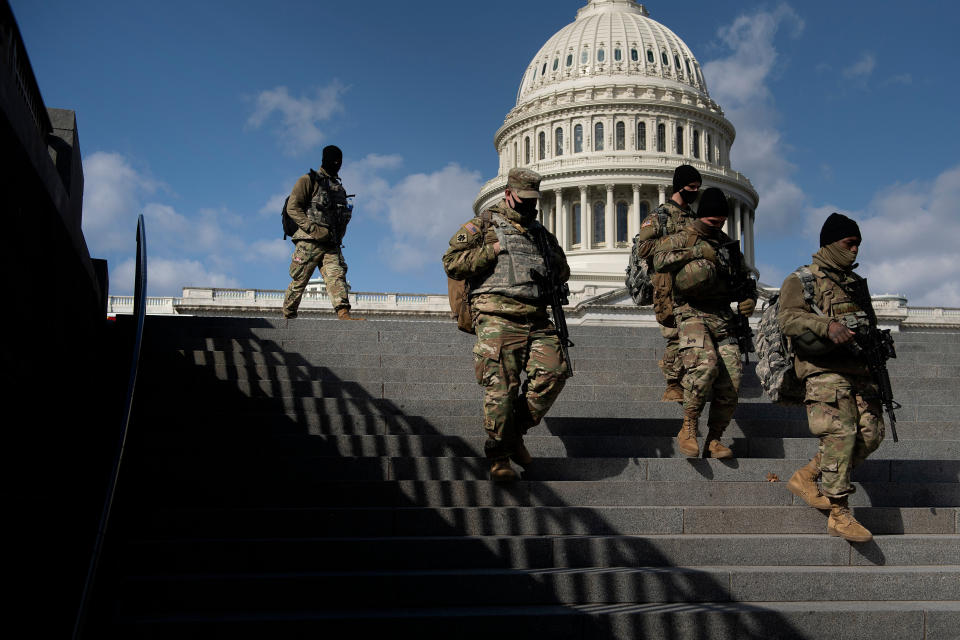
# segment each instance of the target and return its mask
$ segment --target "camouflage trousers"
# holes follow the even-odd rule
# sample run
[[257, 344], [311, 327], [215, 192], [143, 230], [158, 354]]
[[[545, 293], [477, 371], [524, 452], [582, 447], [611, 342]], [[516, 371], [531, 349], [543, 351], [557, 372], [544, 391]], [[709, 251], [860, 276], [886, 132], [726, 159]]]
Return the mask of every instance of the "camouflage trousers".
[[677, 328], [666, 327], [661, 325], [660, 329], [662, 336], [668, 340], [662, 357], [658, 364], [668, 384], [678, 382], [682, 379], [683, 373], [682, 362], [679, 357], [679, 332]]
[[852, 469], [861, 463], [878, 448], [885, 434], [878, 388], [872, 379], [835, 373], [822, 373], [806, 378], [805, 401], [809, 426], [812, 433], [820, 438], [821, 493], [829, 497], [840, 497], [850, 494], [855, 490], [850, 481]]
[[[564, 387], [569, 369], [563, 358], [560, 343], [556, 330], [545, 314], [531, 318], [517, 318], [477, 312], [475, 319], [477, 342], [473, 350], [477, 382], [484, 387], [483, 410], [483, 422], [488, 438], [485, 444], [485, 453], [489, 459], [501, 459], [513, 454], [527, 430], [540, 422]], [[527, 374], [521, 386], [521, 373]]]
[[283, 306], [283, 316], [288, 318], [296, 316], [303, 294], [315, 268], [319, 265], [326, 287], [327, 293], [335, 310], [350, 308], [346, 280], [347, 265], [337, 247], [323, 246], [318, 243], [307, 240], [301, 240], [296, 243], [289, 271], [292, 280], [286, 291]]
[[730, 423], [737, 406], [742, 373], [741, 355], [737, 343], [730, 330], [729, 317], [693, 310], [678, 317], [679, 346], [679, 359], [683, 368], [681, 383], [684, 389], [683, 409], [685, 417], [696, 422], [701, 415], [711, 391], [713, 395], [708, 417], [708, 426], [723, 430]]

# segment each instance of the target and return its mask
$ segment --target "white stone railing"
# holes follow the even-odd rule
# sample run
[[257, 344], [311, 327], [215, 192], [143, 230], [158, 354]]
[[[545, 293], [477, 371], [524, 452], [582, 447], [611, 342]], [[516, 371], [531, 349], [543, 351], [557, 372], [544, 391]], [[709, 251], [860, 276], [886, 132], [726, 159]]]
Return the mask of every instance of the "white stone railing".
[[[148, 297], [146, 300], [146, 313], [149, 315], [171, 315], [175, 313], [174, 304], [180, 298], [170, 297]], [[107, 315], [126, 314], [133, 314], [134, 296], [109, 296], [107, 306]]]

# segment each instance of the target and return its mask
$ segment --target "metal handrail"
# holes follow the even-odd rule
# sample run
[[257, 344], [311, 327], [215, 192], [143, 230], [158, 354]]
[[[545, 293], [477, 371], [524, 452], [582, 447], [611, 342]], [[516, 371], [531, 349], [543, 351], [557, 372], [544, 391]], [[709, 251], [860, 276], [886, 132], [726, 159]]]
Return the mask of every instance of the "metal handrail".
[[134, 316], [136, 320], [136, 327], [126, 396], [124, 404], [120, 438], [95, 541], [72, 636], [73, 640], [79, 640], [83, 632], [110, 519], [126, 443], [139, 366], [146, 309], [147, 275], [147, 258], [145, 225], [142, 213], [138, 216], [137, 231], [137, 246], [134, 291]]

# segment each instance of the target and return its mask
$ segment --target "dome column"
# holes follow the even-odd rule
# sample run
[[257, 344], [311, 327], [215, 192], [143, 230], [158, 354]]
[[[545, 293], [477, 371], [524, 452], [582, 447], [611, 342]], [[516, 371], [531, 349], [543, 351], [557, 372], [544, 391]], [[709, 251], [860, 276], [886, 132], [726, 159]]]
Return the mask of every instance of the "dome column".
[[581, 236], [581, 249], [588, 249], [592, 248], [593, 235], [592, 232], [592, 215], [590, 215], [590, 209], [588, 201], [588, 186], [584, 185], [579, 185], [580, 199], [580, 204], [581, 208], [580, 212]]
[[557, 188], [554, 192], [555, 198], [555, 220], [558, 224], [559, 229], [558, 240], [561, 247], [566, 251], [569, 247], [569, 218], [563, 210], [562, 190]]
[[666, 185], [658, 185], [658, 204], [661, 205], [666, 202]]
[[744, 254], [747, 262], [750, 266], [755, 268], [754, 224], [755, 216], [754, 211], [747, 209], [744, 221], [744, 236], [745, 250]]
[[633, 201], [633, 207], [630, 216], [630, 224], [628, 227], [628, 241], [639, 232], [641, 222], [640, 215], [640, 192], [641, 184], [632, 183]]
[[605, 240], [607, 249], [616, 249], [616, 228], [615, 226], [616, 220], [614, 208], [614, 184], [606, 184], [605, 230]]

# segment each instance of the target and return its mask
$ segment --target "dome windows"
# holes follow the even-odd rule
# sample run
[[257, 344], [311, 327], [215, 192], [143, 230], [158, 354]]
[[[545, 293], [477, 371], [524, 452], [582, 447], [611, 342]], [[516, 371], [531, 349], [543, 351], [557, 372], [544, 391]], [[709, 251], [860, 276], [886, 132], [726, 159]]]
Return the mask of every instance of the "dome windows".
[[681, 63], [678, 55], [674, 55], [675, 67], [675, 68], [678, 73], [682, 73]]
[[625, 150], [625, 123], [621, 121], [616, 123], [615, 130], [615, 150]]
[[628, 208], [628, 203], [621, 201], [616, 204], [616, 242], [619, 244], [627, 242]]
[[559, 58], [555, 57], [553, 61], [552, 68], [553, 72], [557, 70], [559, 65]]
[[694, 129], [693, 134], [692, 144], [693, 150], [693, 156], [698, 159], [700, 158], [700, 132]]
[[573, 143], [573, 153], [579, 153], [583, 151], [583, 129], [582, 125], [578, 124], [574, 126]]
[[581, 53], [580, 60], [581, 64], [587, 64], [587, 63], [589, 59], [589, 53], [587, 49], [584, 49]]
[[524, 151], [524, 164], [529, 165], [531, 160], [530, 155], [530, 140], [529, 136], [524, 138], [524, 143], [523, 147]]
[[637, 150], [646, 150], [646, 124], [643, 122], [639, 122], [637, 126]]
[[684, 60], [687, 73], [687, 75], [691, 77], [692, 79], [693, 73], [692, 75], [690, 64], [688, 59]]
[[546, 145], [545, 132], [541, 131], [538, 135], [538, 158], [541, 162], [545, 159], [546, 151]]
[[638, 62], [639, 58], [639, 54], [637, 49], [632, 47], [631, 52], [631, 60], [634, 62]]
[[581, 243], [581, 203], [575, 203], [572, 208], [572, 244], [577, 245]]
[[657, 151], [662, 153], [666, 153], [666, 146], [665, 125], [661, 123], [657, 125]]
[[605, 61], [605, 51], [602, 47], [597, 50], [597, 61], [601, 63]]
[[654, 64], [655, 62], [654, 54], [652, 50], [648, 49], [646, 53], [647, 62], [650, 64]]
[[558, 127], [555, 132], [555, 156], [563, 156], [563, 128]]
[[615, 50], [614, 48], [614, 61], [619, 63], [622, 59], [622, 52], [620, 48], [616, 48]]
[[669, 65], [669, 60], [665, 51], [661, 51], [661, 59], [662, 63], [665, 67]]
[[573, 62], [573, 54], [568, 54], [565, 61], [565, 66], [568, 67], [572, 66]]
[[544, 62], [542, 67], [541, 74], [542, 77], [546, 75], [547, 69], [547, 64], [548, 63]]
[[595, 123], [594, 138], [594, 151], [602, 151], [604, 148], [604, 128], [603, 123], [599, 122]]
[[684, 132], [682, 126], [678, 126], [676, 129], [676, 152], [678, 155], [682, 155], [684, 146], [683, 137]]
[[605, 241], [605, 203], [601, 201], [594, 202], [593, 213], [593, 241], [598, 243]]

